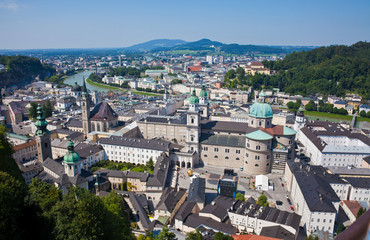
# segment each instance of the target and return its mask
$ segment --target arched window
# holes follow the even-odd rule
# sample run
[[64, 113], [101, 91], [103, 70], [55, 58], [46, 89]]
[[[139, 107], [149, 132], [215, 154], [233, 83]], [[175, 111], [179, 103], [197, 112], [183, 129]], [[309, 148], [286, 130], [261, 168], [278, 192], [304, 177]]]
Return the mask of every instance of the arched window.
[[259, 167], [259, 164], [255, 164], [255, 167]]

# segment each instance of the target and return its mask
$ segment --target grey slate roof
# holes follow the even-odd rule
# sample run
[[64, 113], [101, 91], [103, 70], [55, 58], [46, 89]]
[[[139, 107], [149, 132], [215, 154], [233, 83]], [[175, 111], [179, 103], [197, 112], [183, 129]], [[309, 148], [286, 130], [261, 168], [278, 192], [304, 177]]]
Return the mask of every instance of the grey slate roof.
[[312, 168], [314, 171], [310, 172], [311, 168], [305, 167], [304, 168], [302, 163], [294, 162], [287, 162], [295, 177], [301, 191], [310, 210], [316, 212], [337, 212], [332, 202], [340, 202], [340, 200], [330, 185], [327, 181], [325, 175], [321, 174], [320, 175], [319, 171], [314, 172], [319, 168]]
[[370, 178], [362, 178], [352, 177], [348, 177], [344, 179], [349, 182], [353, 187], [358, 188], [365, 188], [370, 189]]
[[191, 183], [190, 184], [188, 192], [187, 201], [192, 202], [190, 201], [196, 202], [205, 203], [205, 178], [201, 178], [197, 177], [198, 178], [193, 178]]
[[120, 178], [124, 178], [125, 175], [123, 171], [115, 170], [103, 169], [101, 169], [96, 171], [95, 170], [94, 175], [98, 175], [100, 170], [100, 174], [104, 176], [111, 177]]
[[219, 222], [207, 217], [202, 217], [197, 214], [190, 214], [192, 215], [188, 216], [184, 223], [185, 226], [188, 226], [195, 229], [196, 228], [203, 226], [209, 229], [212, 229], [216, 231], [220, 231], [224, 233], [232, 235], [236, 234], [236, 229], [230, 224]]
[[163, 151], [168, 151], [170, 146], [170, 143], [165, 141], [155, 140], [151, 140], [136, 138], [132, 138], [116, 136], [112, 136], [109, 138], [103, 138], [99, 140], [99, 144], [103, 144], [128, 147], [140, 148], [156, 150]]
[[114, 120], [118, 119], [118, 116], [107, 102], [101, 102], [97, 104], [91, 112], [90, 117], [91, 120], [97, 120], [101, 121], [106, 120]]
[[125, 177], [126, 179], [129, 178], [140, 179], [141, 182], [145, 182], [147, 181], [150, 174], [149, 173], [141, 172], [125, 171], [127, 172], [124, 172]]
[[224, 132], [230, 132], [244, 134], [258, 130], [257, 128], [249, 127], [247, 123], [232, 122], [218, 121], [214, 121], [202, 120], [201, 123], [201, 128], [202, 130], [207, 129], [215, 131]]
[[169, 164], [169, 157], [164, 153], [162, 153], [158, 158], [155, 165], [153, 172], [153, 176], [152, 174], [148, 179], [147, 186], [152, 187], [163, 187], [166, 181], [166, 173], [168, 172]]
[[185, 221], [187, 217], [191, 214], [193, 209], [196, 204], [196, 202], [194, 202], [186, 201], [181, 207], [175, 217], [175, 219], [182, 221]]
[[200, 141], [200, 144], [209, 145], [225, 146], [236, 147], [245, 147], [245, 143], [246, 139], [245, 136], [221, 135], [223, 134], [210, 135], [208, 134], [202, 134], [199, 141]]
[[260, 233], [261, 236], [264, 236], [278, 239], [291, 240], [296, 240], [295, 235], [284, 228], [280, 226], [271, 226], [269, 227], [263, 227]]
[[183, 188], [179, 188], [178, 191], [175, 188], [169, 187], [165, 189], [164, 189], [163, 193], [158, 204], [156, 208], [156, 210], [164, 210], [170, 212], [172, 212], [173, 211], [180, 200], [186, 193], [187, 190]]

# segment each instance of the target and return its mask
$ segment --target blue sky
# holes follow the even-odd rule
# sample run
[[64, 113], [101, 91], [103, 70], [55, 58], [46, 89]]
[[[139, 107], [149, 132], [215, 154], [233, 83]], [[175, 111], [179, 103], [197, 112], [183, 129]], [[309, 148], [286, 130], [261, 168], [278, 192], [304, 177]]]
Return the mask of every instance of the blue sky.
[[344, 44], [349, 45], [359, 41], [370, 41], [370, 0], [351, 1], [331, 0], [291, 1], [279, 0], [230, 0], [226, 1], [192, 0], [136, 0], [132, 1], [118, 0], [0, 0], [0, 49], [59, 48], [121, 47], [160, 38], [181, 39], [188, 41], [194, 41], [203, 38], [229, 43], [268, 45], [319, 45]]

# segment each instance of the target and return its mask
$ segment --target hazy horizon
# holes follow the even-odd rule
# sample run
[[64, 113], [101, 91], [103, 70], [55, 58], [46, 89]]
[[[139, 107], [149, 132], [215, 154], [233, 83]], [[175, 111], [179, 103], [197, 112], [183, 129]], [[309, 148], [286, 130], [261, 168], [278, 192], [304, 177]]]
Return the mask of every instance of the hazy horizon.
[[7, 50], [109, 48], [122, 48], [157, 39], [179, 39], [191, 42], [206, 38], [228, 44], [233, 43], [259, 45], [306, 46], [351, 45], [359, 41], [370, 41], [370, 16], [368, 12], [370, 8], [370, 1], [312, 1], [308, 3], [289, 0], [282, 2], [267, 0], [262, 3], [253, 1], [195, 1], [177, 2], [166, 0], [156, 2], [144, 0], [132, 1], [122, 1], [112, 0], [108, 2], [82, 0], [78, 1], [65, 0], [61, 2], [34, 0], [0, 0], [0, 49]]

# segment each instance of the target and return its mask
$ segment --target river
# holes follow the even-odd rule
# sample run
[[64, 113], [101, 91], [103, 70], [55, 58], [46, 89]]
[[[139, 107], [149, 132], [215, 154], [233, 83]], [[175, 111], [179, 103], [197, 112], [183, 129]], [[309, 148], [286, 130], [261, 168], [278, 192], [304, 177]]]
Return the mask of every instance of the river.
[[[65, 78], [67, 79], [63, 82], [70, 85], [74, 85], [75, 82], [81, 86], [83, 85], [83, 78], [88, 78], [93, 71], [91, 70], [87, 70], [73, 75], [67, 78]], [[105, 92], [109, 91], [109, 89], [101, 88], [97, 86], [90, 85], [89, 83], [86, 83], [86, 86], [88, 90], [92, 91], [96, 90], [98, 91]]]

